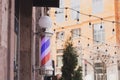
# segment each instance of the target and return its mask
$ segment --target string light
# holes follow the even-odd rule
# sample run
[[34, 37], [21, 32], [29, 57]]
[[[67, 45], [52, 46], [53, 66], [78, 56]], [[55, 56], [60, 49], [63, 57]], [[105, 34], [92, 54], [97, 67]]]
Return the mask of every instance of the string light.
[[117, 54], [117, 52], [114, 52], [114, 54]]
[[99, 49], [99, 47], [96, 48]]
[[113, 35], [115, 31], [113, 28], [112, 31]]
[[[94, 39], [90, 38], [87, 37], [81, 34], [80, 37], [82, 37], [92, 41], [96, 42]], [[107, 45], [105, 46], [111, 46], [109, 45], [108, 44], [103, 42], [103, 44]], [[113, 39], [111, 38], [115, 36], [112, 36], [106, 40]], [[76, 33], [72, 33], [72, 31], [69, 31], [73, 34], [74, 34]], [[77, 35], [79, 36], [79, 34], [76, 34]], [[97, 42], [99, 42], [98, 40]], [[62, 29], [63, 29], [63, 28], [62, 27]], [[117, 47], [117, 46], [116, 45], [116, 47]]]
[[64, 29], [64, 27], [61, 28]]
[[[89, 41], [89, 39], [98, 43], [100, 41], [96, 41], [92, 39], [82, 35], [78, 35], [77, 33], [77, 35], [88, 39]], [[101, 21], [103, 21], [103, 18], [100, 18]], [[115, 23], [115, 21], [112, 21], [112, 23]], [[93, 15], [88, 15], [90, 17]], [[113, 35], [112, 37], [109, 38], [112, 39]], [[104, 45], [105, 43], [108, 47], [109, 45], [108, 46], [105, 42]], [[113, 31], [115, 32], [114, 28]], [[56, 26], [58, 26], [57, 24]], [[60, 25], [59, 27], [61, 27]], [[55, 24], [56, 24], [56, 23], [55, 22]], [[90, 24], [91, 26], [91, 23]], [[101, 27], [102, 29], [102, 26]]]
[[114, 63], [114, 61], [111, 62]]
[[54, 33], [56, 31], [54, 28]]
[[[82, 47], [82, 51], [87, 51], [88, 47], [84, 47], [83, 49]], [[105, 45], [110, 46], [112, 45], [105, 44]], [[108, 52], [107, 48], [105, 51], [106, 52]], [[80, 40], [77, 42], [80, 43]], [[99, 49], [98, 45], [97, 48], [98, 49]], [[91, 51], [88, 52], [93, 53]], [[114, 45], [113, 47], [115, 47]], [[62, 41], [63, 41], [63, 40], [62, 39]], [[89, 46], [90, 46], [90, 45], [89, 44]]]
[[[93, 15], [89, 14], [82, 13], [74, 9], [67, 7], [63, 8], [59, 8], [62, 9], [66, 9], [66, 13], [65, 18], [67, 19], [68, 18], [67, 13], [67, 9], [69, 9], [77, 12], [77, 14], [79, 14], [84, 15], [90, 17], [88, 18], [94, 17], [101, 20], [101, 26], [100, 27], [102, 30], [103, 26], [102, 25], [103, 21], [112, 23], [115, 24], [113, 23], [120, 24], [120, 22], [107, 20], [98, 16]], [[77, 35], [85, 38], [87, 38], [89, 40], [95, 41], [95, 40], [92, 39], [82, 35]], [[92, 24], [89, 20], [89, 25], [91, 28]], [[115, 33], [115, 29], [113, 27], [112, 32]], [[107, 46], [111, 46], [110, 44], [108, 45], [107, 43], [103, 43]], [[77, 18], [77, 22], [79, 22], [79, 18]], [[105, 51], [108, 52], [107, 48]], [[90, 46], [88, 43], [87, 46]], [[56, 10], [55, 13], [56, 14], [57, 14]], [[114, 47], [116, 48], [116, 46], [112, 46]], [[82, 49], [82, 50], [86, 50], [84, 49], [86, 48]], [[79, 43], [81, 42], [79, 41], [78, 41]], [[96, 41], [96, 42], [100, 42], [98, 41]], [[119, 45], [118, 48], [120, 48]], [[99, 49], [99, 47], [96, 48]], [[112, 39], [111, 37], [110, 39]], [[63, 28], [62, 27], [62, 29], [63, 29]], [[115, 53], [116, 55], [116, 52]]]
[[80, 43], [80, 40], [77, 42]]
[[[82, 13], [84, 15], [91, 17], [91, 16], [99, 18], [101, 20], [101, 24], [104, 19], [93, 15], [84, 14]], [[114, 21], [108, 21], [114, 23], [116, 22]], [[79, 11], [75, 10], [73, 11], [78, 11], [76, 12], [80, 13]], [[91, 22], [89, 22], [89, 25], [91, 25]], [[112, 31], [115, 32], [114, 28]], [[85, 36], [81, 36], [83, 37], [88, 38]], [[65, 9], [69, 9], [71, 8], [67, 8]], [[92, 40], [94, 41], [95, 40], [91, 39]], [[95, 41], [97, 42], [98, 42], [100, 41]], [[104, 20], [107, 21], [109, 20]], [[62, 9], [64, 9], [63, 7]], [[71, 10], [73, 10], [72, 8]], [[80, 36], [82, 35], [78, 35]], [[101, 27], [102, 29], [102, 26]], [[111, 38], [112, 40], [112, 37]], [[89, 38], [88, 39], [89, 41]], [[106, 45], [107, 45], [107, 44], [106, 43]]]
[[[91, 28], [92, 27], [92, 23], [90, 21], [89, 23], [89, 27]], [[91, 17], [91, 16], [90, 14], [89, 17], [89, 21]]]
[[87, 46], [90, 46], [88, 43]]
[[100, 28], [102, 29], [103, 27], [101, 22]]
[[67, 14], [67, 10], [68, 8], [67, 7], [65, 8], [66, 10], [65, 20], [67, 21], [67, 16], [68, 18]]
[[107, 52], [109, 50], [106, 49], [105, 51]]
[[[72, 8], [66, 7], [64, 8], [59, 8], [62, 9], [66, 9], [66, 16], [65, 16], [67, 19], [67, 9], [69, 9], [75, 11], [79, 14], [81, 14], [89, 17], [93, 17], [97, 18], [101, 20], [101, 24], [100, 28], [102, 28], [102, 21], [110, 22], [114, 24], [115, 23], [120, 23], [116, 21], [105, 20], [105, 19], [94, 15], [82, 13]], [[115, 33], [115, 29], [113, 27], [112, 31], [113, 35]], [[90, 21], [89, 24], [90, 28], [92, 24], [91, 23]], [[79, 18], [76, 20], [79, 21]], [[56, 14], [58, 13], [56, 12], [55, 12]], [[98, 42], [100, 41], [95, 41]], [[81, 36], [80, 34], [79, 36]], [[92, 38], [92, 40], [93, 40], [93, 39]]]
[[[112, 34], [115, 34], [115, 29], [113, 28], [112, 30]], [[116, 22], [112, 21], [113, 26], [114, 28], [114, 23]]]
[[79, 22], [79, 11], [77, 11], [77, 22]]
[[91, 26], [91, 22], [89, 22], [89, 26]]
[[[109, 22], [113, 23], [113, 22], [117, 24], [120, 24], [120, 22], [116, 21], [113, 21], [107, 20], [98, 16], [93, 15], [80, 12], [79, 11], [72, 8], [66, 7], [62, 8], [58, 8], [61, 9], [69, 9], [75, 11], [80, 14], [85, 16], [92, 17], [99, 19], [106, 22]], [[57, 14], [56, 10], [55, 13], [56, 14]]]
[[[81, 33], [80, 37], [82, 37], [92, 41], [96, 41], [95, 40], [82, 35]], [[110, 45], [106, 43], [101, 43], [109, 47], [110, 46], [112, 45]], [[119, 46], [113, 46], [115, 48], [120, 48]], [[112, 39], [112, 37], [111, 37], [106, 40]], [[69, 31], [73, 34], [74, 34], [76, 33], [72, 33], [72, 31]], [[76, 34], [77, 35], [79, 36], [79, 34]], [[98, 47], [97, 47], [98, 49], [100, 48]], [[97, 42], [99, 42], [98, 40]], [[80, 42], [80, 41], [79, 40], [79, 42]]]

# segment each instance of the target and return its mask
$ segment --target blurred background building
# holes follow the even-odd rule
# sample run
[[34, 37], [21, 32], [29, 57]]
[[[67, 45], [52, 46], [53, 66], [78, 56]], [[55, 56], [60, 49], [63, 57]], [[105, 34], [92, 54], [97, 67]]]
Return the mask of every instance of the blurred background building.
[[55, 74], [61, 74], [62, 60], [63, 51], [66, 40], [71, 37], [74, 47], [77, 49], [79, 57], [78, 56], [79, 61], [79, 65], [81, 65], [83, 69], [83, 80], [118, 80], [120, 79], [119, 74], [120, 76], [120, 67], [119, 62], [120, 58], [119, 54], [120, 50], [120, 36], [119, 38], [120, 32], [120, 19], [119, 21], [120, 16], [119, 11], [120, 13], [120, 1], [118, 0], [74, 0], [60, 0], [60, 8], [52, 9], [50, 11], [50, 15], [52, 19], [53, 23], [53, 28], [54, 34], [52, 38], [52, 48], [52, 58], [54, 59], [55, 63]]

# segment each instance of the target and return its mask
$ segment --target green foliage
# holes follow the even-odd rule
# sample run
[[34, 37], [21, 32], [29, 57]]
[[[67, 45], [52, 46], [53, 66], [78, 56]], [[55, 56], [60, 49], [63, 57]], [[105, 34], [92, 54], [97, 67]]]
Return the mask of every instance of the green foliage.
[[79, 66], [77, 70], [74, 71], [73, 80], [82, 80], [82, 67]]
[[74, 71], [78, 63], [78, 61], [76, 51], [73, 46], [71, 42], [67, 42], [64, 50], [63, 58], [63, 62], [62, 73], [62, 77], [63, 79], [61, 80], [72, 80], [73, 76], [75, 73]]

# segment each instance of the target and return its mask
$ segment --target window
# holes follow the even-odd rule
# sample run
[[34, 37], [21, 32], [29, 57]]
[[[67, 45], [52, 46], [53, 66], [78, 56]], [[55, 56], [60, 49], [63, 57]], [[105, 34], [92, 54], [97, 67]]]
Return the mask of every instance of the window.
[[63, 53], [64, 50], [62, 49], [57, 49], [57, 53]]
[[60, 4], [60, 8], [58, 8], [56, 10], [56, 22], [60, 23], [65, 21], [64, 10], [65, 9], [59, 9], [62, 8], [64, 8], [64, 0], [60, 0]]
[[60, 56], [57, 56], [57, 67], [61, 67], [63, 65], [62, 60], [63, 59], [62, 55], [58, 55]]
[[102, 12], [104, 7], [103, 6], [103, 0], [92, 0], [92, 12], [94, 13], [98, 13]]
[[103, 63], [97, 63], [93, 64], [95, 65], [95, 72], [96, 80], [103, 80], [104, 77], [104, 80], [107, 80], [107, 76], [105, 75], [106, 73], [106, 69], [104, 69], [104, 66], [107, 64]]
[[62, 30], [61, 32], [57, 32], [56, 38], [58, 39], [56, 40], [60, 40], [63, 41], [64, 39], [64, 32]]
[[[80, 11], [80, 0], [71, 0], [71, 7], [73, 10], [71, 10], [71, 17], [73, 20], [77, 20], [79, 17], [79, 13], [76, 12], [79, 11]], [[76, 10], [77, 11], [73, 11], [75, 10]]]
[[81, 29], [79, 28], [75, 29], [72, 29], [71, 33], [72, 31], [72, 38], [79, 38], [81, 33]]
[[93, 31], [94, 29], [93, 33], [94, 41], [97, 42], [104, 42], [105, 38], [105, 32], [103, 24], [94, 24], [94, 26]]

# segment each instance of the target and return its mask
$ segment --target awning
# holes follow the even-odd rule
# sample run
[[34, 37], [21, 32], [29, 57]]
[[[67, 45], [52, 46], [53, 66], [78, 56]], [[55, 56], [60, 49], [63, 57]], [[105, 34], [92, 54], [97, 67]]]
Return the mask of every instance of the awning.
[[33, 0], [33, 6], [40, 7], [59, 7], [59, 0]]

